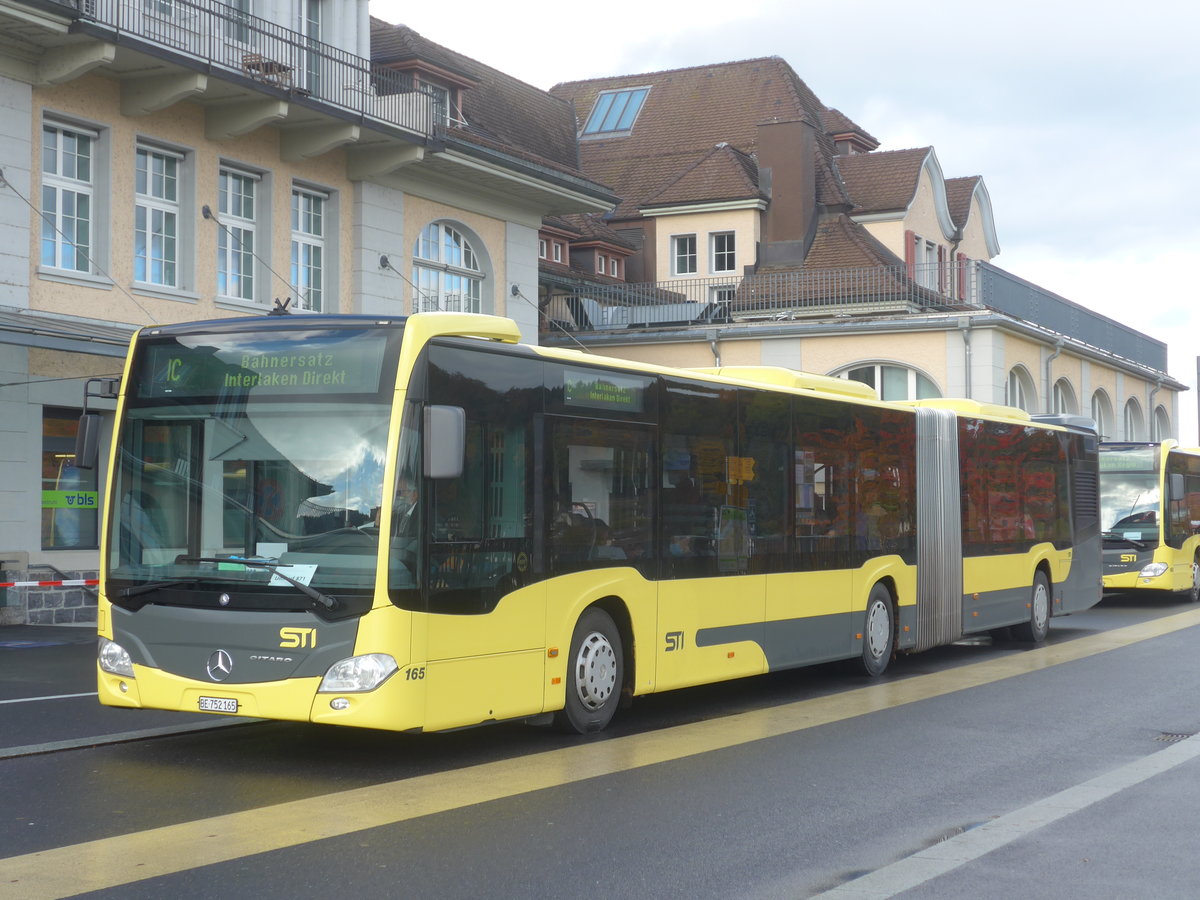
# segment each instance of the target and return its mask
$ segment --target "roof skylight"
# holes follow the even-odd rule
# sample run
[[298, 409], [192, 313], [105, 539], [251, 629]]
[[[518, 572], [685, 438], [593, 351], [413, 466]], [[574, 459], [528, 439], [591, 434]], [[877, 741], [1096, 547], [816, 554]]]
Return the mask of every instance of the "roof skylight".
[[630, 131], [648, 93], [648, 87], [601, 92], [582, 131], [582, 136], [597, 136], [618, 133], [626, 133]]

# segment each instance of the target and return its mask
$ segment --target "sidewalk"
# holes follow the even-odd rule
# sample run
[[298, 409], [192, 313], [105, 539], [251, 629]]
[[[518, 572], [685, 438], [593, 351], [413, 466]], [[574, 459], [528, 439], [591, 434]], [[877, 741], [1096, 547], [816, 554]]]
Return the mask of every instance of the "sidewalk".
[[19, 649], [27, 647], [41, 647], [72, 644], [93, 644], [96, 639], [95, 624], [88, 625], [10, 625], [0, 626], [0, 649]]

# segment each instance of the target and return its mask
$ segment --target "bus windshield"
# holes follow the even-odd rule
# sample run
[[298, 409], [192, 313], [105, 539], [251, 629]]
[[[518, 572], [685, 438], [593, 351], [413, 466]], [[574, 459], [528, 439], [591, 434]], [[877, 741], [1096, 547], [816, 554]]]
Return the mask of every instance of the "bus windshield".
[[190, 588], [237, 590], [250, 607], [306, 606], [313, 595], [369, 595], [374, 583], [388, 426], [401, 329], [303, 328], [195, 335], [185, 333], [143, 338], [134, 356], [118, 443], [108, 547], [110, 594], [116, 602], [170, 588], [167, 603], [189, 603]]
[[1106, 538], [1139, 541], [1158, 541], [1160, 494], [1156, 449], [1150, 445], [1103, 447], [1100, 456], [1101, 525]]

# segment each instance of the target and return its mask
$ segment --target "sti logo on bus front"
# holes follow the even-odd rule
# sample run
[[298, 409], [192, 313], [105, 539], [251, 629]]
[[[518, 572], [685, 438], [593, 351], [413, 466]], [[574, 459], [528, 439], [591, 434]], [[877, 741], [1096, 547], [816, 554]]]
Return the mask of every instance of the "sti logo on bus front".
[[315, 648], [317, 644], [317, 633], [315, 628], [305, 628], [285, 627], [280, 629], [280, 648]]

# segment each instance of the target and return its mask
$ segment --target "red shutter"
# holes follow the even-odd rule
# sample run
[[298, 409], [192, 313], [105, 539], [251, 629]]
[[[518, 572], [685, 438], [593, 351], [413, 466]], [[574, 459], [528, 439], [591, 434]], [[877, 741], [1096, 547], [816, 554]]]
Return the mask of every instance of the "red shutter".
[[937, 281], [939, 294], [946, 294], [947, 290], [945, 248], [940, 243], [937, 248], [938, 276]]
[[915, 279], [915, 246], [916, 238], [915, 233], [911, 230], [905, 230], [904, 254], [904, 258], [907, 274], [910, 279]]
[[966, 273], [970, 260], [966, 256], [959, 254], [957, 258], [958, 298], [961, 302], [967, 301], [967, 280]]

